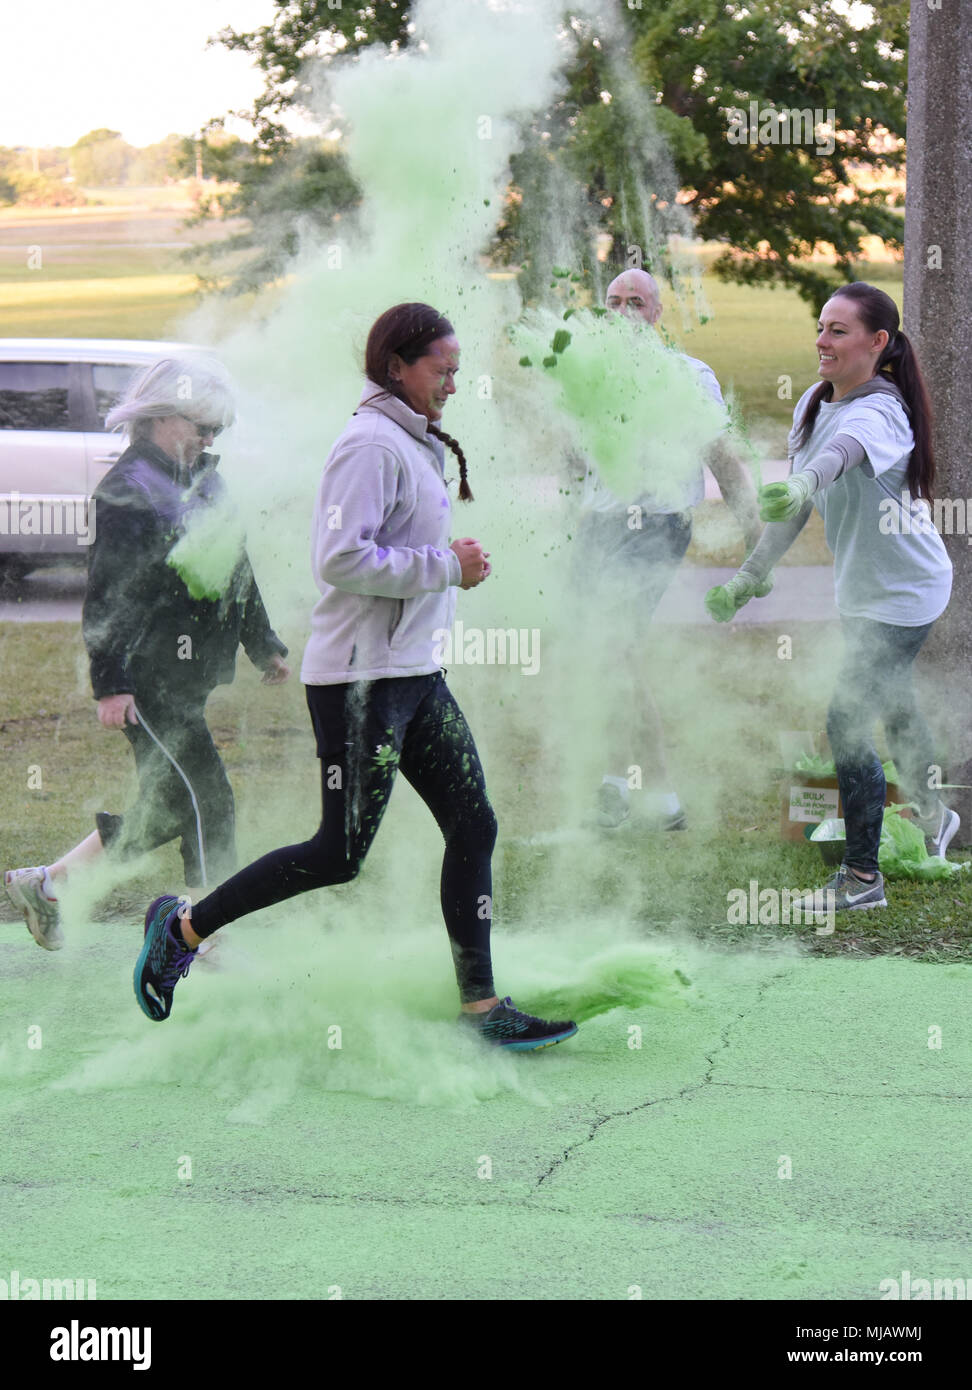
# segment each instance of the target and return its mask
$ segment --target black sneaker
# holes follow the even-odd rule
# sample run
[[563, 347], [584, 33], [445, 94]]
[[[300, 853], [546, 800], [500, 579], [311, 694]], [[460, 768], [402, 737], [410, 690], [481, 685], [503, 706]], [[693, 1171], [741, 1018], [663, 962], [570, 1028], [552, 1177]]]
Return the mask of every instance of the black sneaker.
[[578, 1030], [575, 1022], [548, 1022], [518, 1011], [514, 1006], [511, 998], [507, 996], [485, 1014], [461, 1013], [458, 1019], [461, 1023], [474, 1029], [485, 1042], [515, 1050], [537, 1050], [560, 1042], [574, 1035]]
[[180, 902], [178, 898], [169, 895], [155, 899], [146, 913], [144, 943], [134, 971], [134, 985], [136, 998], [142, 1011], [153, 1021], [164, 1021], [170, 1014], [174, 988], [180, 978], [187, 975], [196, 953], [174, 934], [172, 924], [176, 921]]

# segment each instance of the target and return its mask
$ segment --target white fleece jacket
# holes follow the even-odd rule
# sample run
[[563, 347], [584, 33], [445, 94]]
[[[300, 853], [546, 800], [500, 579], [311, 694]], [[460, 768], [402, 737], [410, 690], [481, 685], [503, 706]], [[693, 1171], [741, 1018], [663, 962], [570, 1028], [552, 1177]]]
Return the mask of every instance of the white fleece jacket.
[[427, 431], [428, 421], [395, 397], [380, 396], [380, 388], [368, 381], [358, 409], [330, 451], [319, 486], [312, 530], [312, 566], [321, 596], [313, 610], [311, 634], [304, 653], [300, 679], [307, 685], [321, 685], [432, 673], [441, 668], [437, 654], [443, 630], [451, 631], [461, 570], [459, 559], [449, 548], [452, 506], [444, 480], [444, 447]]

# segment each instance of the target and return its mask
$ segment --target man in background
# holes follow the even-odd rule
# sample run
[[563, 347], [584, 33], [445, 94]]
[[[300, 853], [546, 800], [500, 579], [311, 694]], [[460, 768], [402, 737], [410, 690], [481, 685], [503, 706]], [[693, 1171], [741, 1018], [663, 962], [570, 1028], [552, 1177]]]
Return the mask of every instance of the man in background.
[[[723, 498], [742, 528], [748, 554], [761, 533], [754, 486], [748, 472], [727, 441], [729, 419], [717, 378], [704, 362], [679, 354], [698, 374], [700, 384], [725, 412], [725, 431], [699, 460], [698, 467], [673, 490], [669, 479], [664, 500], [647, 492], [635, 499], [639, 526], [631, 526], [632, 502], [619, 499], [606, 487], [593, 461], [585, 461], [580, 520], [574, 546], [575, 580], [588, 598], [594, 598], [603, 612], [624, 611], [630, 643], [612, 647], [609, 670], [605, 672], [627, 717], [608, 719], [605, 732], [607, 769], [598, 793], [597, 820], [605, 828], [615, 828], [627, 819], [633, 806], [627, 769], [640, 768], [642, 809], [649, 823], [665, 831], [685, 828], [686, 818], [667, 763], [661, 718], [646, 678], [650, 660], [649, 623], [692, 538], [692, 509], [704, 499], [703, 463], [711, 469]], [[663, 311], [657, 283], [645, 270], [627, 269], [609, 284], [604, 305], [611, 311], [656, 327]]]

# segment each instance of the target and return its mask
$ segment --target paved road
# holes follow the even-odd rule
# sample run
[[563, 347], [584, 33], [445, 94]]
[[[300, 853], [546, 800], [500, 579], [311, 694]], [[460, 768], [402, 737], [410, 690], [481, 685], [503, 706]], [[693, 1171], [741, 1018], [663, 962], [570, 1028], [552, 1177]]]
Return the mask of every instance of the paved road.
[[[710, 952], [679, 942], [622, 947], [619, 974], [654, 955], [659, 976], [677, 964], [693, 982], [680, 1009], [636, 1001], [589, 1019], [568, 1043], [533, 1055], [481, 1055], [454, 1031], [455, 1000], [442, 929], [400, 921], [384, 936], [378, 919], [344, 923], [351, 902], [321, 893], [269, 926], [238, 924], [178, 988], [171, 1020], [154, 1026], [137, 1011], [130, 982], [140, 928], [68, 920], [68, 946], [54, 957], [35, 948], [21, 923], [0, 926], [4, 1002], [0, 1060], [0, 1269], [28, 1278], [95, 1278], [99, 1299], [171, 1297], [187, 1276], [213, 1300], [225, 1298], [879, 1300], [882, 1280], [963, 1278], [969, 1275], [968, 1138], [972, 1109], [967, 967]], [[581, 996], [592, 923], [565, 922], [555, 932], [496, 932], [505, 985], [528, 1008], [540, 979]]]
[[[794, 566], [777, 569], [774, 590], [766, 599], [752, 602], [741, 611], [735, 621], [741, 625], [778, 625], [787, 621], [829, 621], [837, 618], [833, 594], [833, 571], [827, 566]], [[0, 622], [76, 622], [80, 620], [84, 586], [84, 571], [38, 570], [19, 585], [15, 597], [0, 600]], [[730, 578], [733, 570], [682, 565], [657, 611], [656, 620], [665, 623], [705, 624], [709, 622], [702, 600], [707, 589]]]

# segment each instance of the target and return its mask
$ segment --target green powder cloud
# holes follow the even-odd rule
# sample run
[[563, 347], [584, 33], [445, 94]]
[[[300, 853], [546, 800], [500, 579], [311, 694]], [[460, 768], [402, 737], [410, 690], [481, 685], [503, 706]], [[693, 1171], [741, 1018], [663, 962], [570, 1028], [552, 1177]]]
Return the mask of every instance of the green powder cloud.
[[226, 593], [243, 553], [244, 535], [238, 515], [228, 499], [220, 499], [215, 505], [190, 511], [186, 531], [169, 553], [167, 563], [179, 573], [193, 599], [217, 600]]
[[577, 446], [596, 466], [603, 482], [620, 500], [631, 503], [648, 493], [662, 505], [683, 506], [686, 484], [697, 475], [704, 452], [725, 428], [725, 412], [701, 386], [696, 372], [682, 356], [665, 348], [653, 329], [618, 316], [582, 310], [571, 313], [569, 332], [562, 327], [562, 316], [547, 308], [530, 311], [512, 331], [512, 342], [521, 362], [540, 363], [554, 407], [567, 414]]

